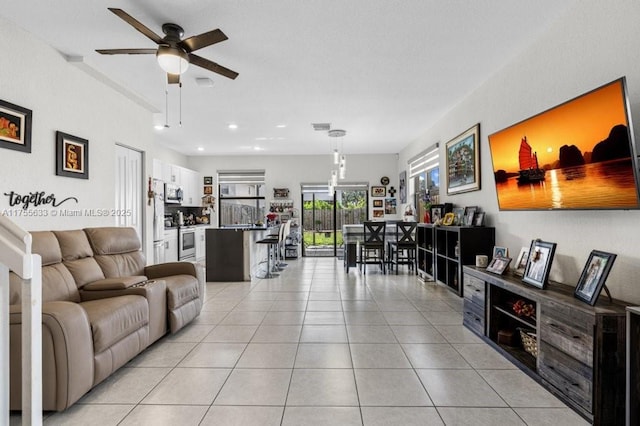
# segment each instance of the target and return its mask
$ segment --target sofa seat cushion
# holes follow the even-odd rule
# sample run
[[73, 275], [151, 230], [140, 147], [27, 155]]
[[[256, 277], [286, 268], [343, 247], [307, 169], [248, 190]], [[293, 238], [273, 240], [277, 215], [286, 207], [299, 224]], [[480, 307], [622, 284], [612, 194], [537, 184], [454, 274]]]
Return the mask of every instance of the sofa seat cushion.
[[94, 352], [99, 353], [141, 328], [147, 326], [149, 319], [149, 314], [148, 303], [144, 297], [135, 295], [127, 295], [83, 302], [81, 304], [87, 313], [93, 334]]
[[199, 299], [198, 284], [197, 279], [191, 275], [175, 275], [173, 276], [163, 277], [163, 279], [166, 283], [167, 291], [167, 305], [169, 312], [177, 309], [193, 300]]

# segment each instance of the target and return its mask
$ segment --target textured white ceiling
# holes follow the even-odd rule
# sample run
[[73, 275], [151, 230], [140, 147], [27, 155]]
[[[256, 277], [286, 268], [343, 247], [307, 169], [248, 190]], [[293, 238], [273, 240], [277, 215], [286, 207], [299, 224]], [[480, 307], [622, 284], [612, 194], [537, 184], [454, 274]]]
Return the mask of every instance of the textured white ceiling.
[[[82, 58], [83, 66], [90, 66], [146, 101], [160, 123], [165, 123], [165, 77], [152, 55], [101, 56], [94, 51], [99, 48], [152, 48], [156, 45], [106, 9], [120, 7], [161, 36], [161, 25], [169, 21], [183, 26], [187, 37], [220, 27], [230, 40], [194, 52], [240, 73], [235, 82], [192, 65], [183, 76], [181, 128], [179, 124], [179, 95], [176, 86], [169, 87], [169, 128], [156, 133], [159, 142], [187, 155], [244, 154], [328, 154], [330, 142], [326, 132], [314, 132], [311, 123], [327, 122], [348, 132], [342, 140], [346, 153], [396, 153], [421, 134], [465, 96], [537, 38], [576, 0], [395, 0], [170, 0], [107, 1], [101, 0], [37, 0], [4, 2], [0, 15], [27, 30], [67, 56]], [[205, 77], [213, 79], [213, 87], [199, 87], [194, 79]], [[237, 130], [227, 129], [230, 122], [239, 125]]]

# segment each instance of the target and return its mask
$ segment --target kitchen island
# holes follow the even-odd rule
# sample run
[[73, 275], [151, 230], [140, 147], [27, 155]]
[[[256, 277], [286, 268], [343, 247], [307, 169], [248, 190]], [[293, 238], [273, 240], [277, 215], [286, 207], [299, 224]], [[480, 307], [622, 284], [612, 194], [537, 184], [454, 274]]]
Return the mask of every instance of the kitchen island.
[[[261, 262], [266, 261], [268, 253], [268, 246], [256, 242], [274, 232], [271, 228], [259, 227], [228, 227], [226, 228], [210, 228], [206, 230], [206, 278], [207, 282], [236, 281], [249, 281], [253, 278], [257, 278], [261, 269]], [[263, 268], [266, 273], [266, 263]]]

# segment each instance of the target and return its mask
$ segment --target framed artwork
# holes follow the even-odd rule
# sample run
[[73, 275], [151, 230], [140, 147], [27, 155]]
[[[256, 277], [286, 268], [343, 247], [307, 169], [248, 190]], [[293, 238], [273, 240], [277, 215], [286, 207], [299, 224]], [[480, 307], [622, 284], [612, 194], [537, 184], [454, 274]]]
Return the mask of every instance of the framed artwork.
[[473, 226], [478, 226], [476, 227], [482, 226], [484, 225], [485, 213], [486, 212], [478, 212], [476, 211], [473, 218]]
[[399, 199], [401, 204], [407, 203], [407, 183], [406, 181], [407, 173], [406, 171], [402, 171], [399, 175]]
[[398, 214], [397, 213], [397, 205], [396, 198], [385, 198], [384, 209], [385, 207], [385, 214], [392, 215]]
[[480, 189], [480, 163], [479, 148], [480, 124], [478, 123], [453, 139], [446, 143], [446, 182], [447, 194], [451, 195], [464, 192], [475, 191]]
[[275, 188], [273, 189], [274, 193], [274, 198], [288, 198], [289, 196], [289, 189], [287, 188]]
[[449, 212], [444, 215], [442, 224], [446, 226], [453, 225], [455, 217], [454, 213], [453, 212]]
[[586, 263], [574, 292], [575, 297], [591, 305], [595, 305], [596, 301], [604, 286], [609, 273], [617, 256], [616, 254], [593, 250], [590, 255]]
[[376, 218], [380, 218], [384, 217], [384, 210], [380, 209], [374, 209], [373, 212], [373, 217]]
[[487, 271], [501, 275], [506, 271], [512, 259], [505, 257], [494, 257], [487, 267]]
[[556, 246], [556, 243], [546, 242], [537, 239], [532, 241], [529, 251], [528, 260], [525, 269], [523, 280], [526, 283], [542, 289], [546, 286]]
[[203, 179], [203, 184], [206, 185], [212, 185], [213, 183], [213, 181], [212, 176], [204, 176]]
[[493, 257], [508, 257], [508, 248], [504, 247], [496, 246], [494, 246], [493, 251]]
[[377, 200], [373, 200], [373, 207], [376, 208], [382, 208], [383, 206], [383, 200], [381, 200], [375, 199]]
[[30, 153], [31, 151], [32, 111], [14, 104], [0, 100], [0, 147]]
[[386, 187], [384, 186], [372, 186], [371, 189], [371, 196], [374, 197], [385, 197], [386, 195]]
[[514, 273], [519, 276], [523, 276], [527, 263], [528, 259], [529, 247], [522, 247], [518, 256], [516, 260]]
[[438, 220], [443, 218], [445, 213], [444, 211], [444, 207], [446, 207], [442, 204], [433, 204], [435, 205], [431, 205], [430, 210], [431, 223], [435, 223]]
[[462, 225], [471, 226], [473, 225], [473, 221], [475, 214], [479, 207], [475, 206], [467, 206], [469, 207], [465, 207], [463, 223], [460, 224]]
[[88, 140], [84, 139], [58, 131], [56, 133], [56, 175], [84, 179], [88, 179], [89, 175], [88, 168]]
[[212, 195], [213, 191], [213, 187], [210, 185], [205, 185], [203, 188], [203, 193], [206, 195]]

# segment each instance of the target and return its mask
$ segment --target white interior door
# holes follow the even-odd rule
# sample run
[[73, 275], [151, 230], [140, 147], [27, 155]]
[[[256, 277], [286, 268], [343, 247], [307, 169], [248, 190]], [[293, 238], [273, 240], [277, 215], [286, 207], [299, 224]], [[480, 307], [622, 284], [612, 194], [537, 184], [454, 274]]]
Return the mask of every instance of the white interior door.
[[135, 228], [141, 241], [144, 241], [143, 236], [144, 189], [143, 174], [143, 153], [120, 145], [116, 145], [116, 174], [115, 181], [116, 185], [115, 196], [115, 208], [117, 213], [124, 213], [115, 216], [116, 226], [125, 226]]

